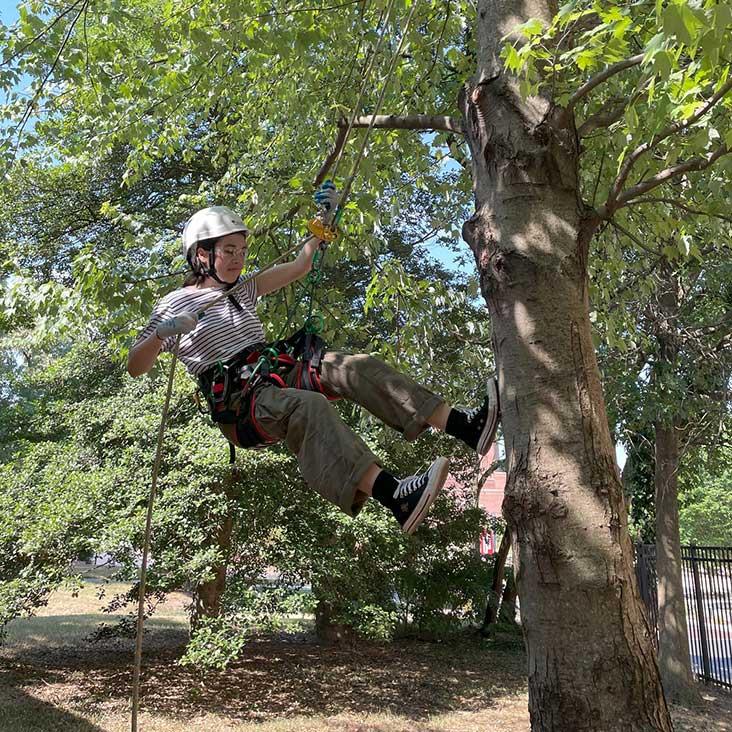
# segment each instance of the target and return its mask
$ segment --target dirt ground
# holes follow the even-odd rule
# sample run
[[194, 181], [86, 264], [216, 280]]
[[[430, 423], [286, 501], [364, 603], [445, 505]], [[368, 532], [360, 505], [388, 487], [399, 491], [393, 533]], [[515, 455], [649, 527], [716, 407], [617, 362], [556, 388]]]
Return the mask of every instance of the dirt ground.
[[[151, 623], [145, 642], [140, 728], [146, 732], [337, 732], [527, 732], [529, 725], [523, 651], [520, 639], [509, 636], [489, 642], [471, 636], [451, 643], [402, 642], [389, 645], [361, 643], [347, 647], [322, 646], [307, 632], [253, 640], [241, 660], [225, 671], [201, 674], [176, 664], [186, 637], [183, 596], [173, 598], [155, 623]], [[0, 654], [0, 731], [7, 732], [120, 732], [130, 729], [129, 712], [132, 642], [116, 640], [93, 644], [85, 639], [97, 621], [110, 619], [97, 613], [83, 598], [57, 597], [38, 617], [17, 622]], [[732, 732], [732, 694], [705, 688], [699, 709], [673, 708], [677, 732]]]

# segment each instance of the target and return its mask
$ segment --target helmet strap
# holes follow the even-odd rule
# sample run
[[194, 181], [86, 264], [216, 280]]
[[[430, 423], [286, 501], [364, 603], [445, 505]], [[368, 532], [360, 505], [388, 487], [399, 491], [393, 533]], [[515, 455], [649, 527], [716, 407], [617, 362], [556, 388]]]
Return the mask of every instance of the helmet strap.
[[226, 286], [228, 283], [222, 281], [216, 272], [215, 265], [215, 246], [209, 250], [209, 265], [208, 270], [206, 274], [216, 280], [217, 282]]
[[[215, 265], [215, 245], [209, 252], [209, 267], [207, 273], [207, 275], [213, 278], [219, 283], [224, 285], [224, 289], [227, 290], [231, 289], [236, 283], [236, 282], [229, 283], [222, 280], [216, 272]], [[232, 293], [228, 298], [234, 307], [238, 310], [243, 310], [241, 305]]]

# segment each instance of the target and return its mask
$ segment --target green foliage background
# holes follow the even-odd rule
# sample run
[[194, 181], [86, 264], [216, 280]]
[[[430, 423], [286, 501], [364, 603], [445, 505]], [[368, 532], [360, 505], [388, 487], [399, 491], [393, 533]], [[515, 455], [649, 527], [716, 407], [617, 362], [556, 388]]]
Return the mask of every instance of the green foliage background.
[[[303, 232], [315, 175], [336, 137], [337, 121], [350, 111], [386, 2], [280, 3], [207, 0], [184, 6], [168, 0], [80, 0], [65, 6], [37, 0], [23, 4], [15, 27], [2, 27], [0, 154], [6, 181], [0, 192], [0, 254], [3, 306], [0, 315], [0, 479], [0, 620], [33, 610], [66, 576], [73, 556], [108, 551], [132, 579], [161, 398], [161, 370], [136, 383], [122, 375], [125, 351], [158, 298], [176, 284], [163, 276], [182, 265], [177, 242], [184, 220], [203, 204], [224, 203], [241, 211], [255, 231], [250, 267], [270, 260]], [[724, 482], [715, 460], [728, 441], [730, 159], [725, 152], [713, 167], [692, 170], [615, 211], [624, 162], [646, 145], [648, 153], [624, 184], [638, 184], [685, 160], [706, 161], [732, 142], [729, 120], [732, 7], [727, 2], [564, 2], [549, 25], [533, 19], [506, 41], [503, 60], [528, 93], [553, 93], [561, 104], [572, 104], [582, 142], [580, 167], [582, 204], [609, 215], [590, 250], [591, 300], [612, 428], [630, 450], [655, 420], [681, 422], [685, 432], [685, 537], [724, 537], [726, 529], [708, 519], [724, 505]], [[204, 579], [218, 560], [210, 539], [224, 516], [236, 517], [235, 564], [223, 625], [206, 629], [212, 644], [230, 628], [264, 627], [280, 602], [295, 602], [286, 593], [257, 608], [250, 589], [265, 566], [276, 565], [293, 588], [307, 582], [335, 605], [338, 617], [379, 638], [408, 621], [420, 630], [473, 619], [488, 582], [471, 546], [482, 518], [453, 499], [437, 507], [433, 524], [413, 543], [400, 538], [376, 507], [350, 523], [302, 488], [290, 457], [278, 450], [241, 456], [239, 489], [232, 491], [221, 440], [194, 411], [187, 379], [178, 374], [156, 518], [152, 595]], [[477, 303], [478, 277], [449, 273], [428, 255], [435, 240], [469, 264], [458, 234], [471, 206], [472, 183], [461, 140], [453, 134], [375, 130], [346, 212], [344, 234], [328, 253], [326, 281], [318, 297], [332, 345], [377, 353], [454, 401], [474, 401], [489, 360], [489, 326]], [[422, 1], [384, 101], [387, 112], [453, 115], [458, 91], [475, 70], [477, 21], [473, 3]], [[430, 438], [407, 450], [358, 410], [343, 406], [343, 417], [405, 474], [444, 447]], [[676, 360], [662, 363], [655, 337], [660, 271], [677, 275], [684, 297], [674, 327], [681, 340]], [[287, 328], [296, 288], [265, 300], [260, 313], [273, 337]], [[641, 54], [643, 59], [578, 99], [574, 95], [590, 77], [622, 59]], [[398, 0], [378, 69], [382, 77], [412, 1]], [[346, 149], [339, 184], [357, 151], [357, 134]], [[372, 111], [380, 84], [368, 86], [364, 110]]]

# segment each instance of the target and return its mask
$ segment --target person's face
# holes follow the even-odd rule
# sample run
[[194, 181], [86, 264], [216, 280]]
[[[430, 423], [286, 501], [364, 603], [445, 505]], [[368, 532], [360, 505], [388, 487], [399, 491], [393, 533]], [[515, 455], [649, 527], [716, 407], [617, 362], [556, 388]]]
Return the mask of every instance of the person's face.
[[[243, 269], [248, 247], [246, 233], [238, 232], [221, 237], [216, 243], [214, 250], [216, 272], [221, 280], [228, 283], [235, 282]], [[199, 250], [198, 255], [204, 264], [208, 264], [208, 252]]]

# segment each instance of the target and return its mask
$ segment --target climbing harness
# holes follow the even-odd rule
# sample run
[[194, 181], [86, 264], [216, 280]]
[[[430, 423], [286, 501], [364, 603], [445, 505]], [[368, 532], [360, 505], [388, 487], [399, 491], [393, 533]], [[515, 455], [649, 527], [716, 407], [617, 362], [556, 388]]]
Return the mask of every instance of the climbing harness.
[[[158, 432], [150, 492], [147, 505], [143, 548], [139, 575], [136, 640], [133, 670], [131, 724], [131, 732], [138, 732], [138, 718], [145, 594], [154, 501], [162, 455], [162, 448], [181, 336], [177, 335], [173, 349], [165, 400]], [[321, 241], [319, 256], [314, 263], [319, 271], [323, 253], [328, 243], [337, 236], [337, 226], [344, 210], [359, 166], [364, 154], [377, 116], [381, 108], [390, 79], [393, 74], [418, 3], [415, 0], [405, 23], [400, 40], [384, 78], [380, 94], [349, 176], [339, 198], [337, 207], [321, 216], [319, 225], [311, 221], [308, 225], [310, 235], [315, 236]], [[314, 361], [319, 364], [317, 318], [313, 319], [311, 295], [309, 316], [304, 329], [305, 336], [314, 336], [309, 341], [305, 338], [303, 347], [311, 350], [314, 356], [297, 375], [304, 382], [320, 383]], [[249, 281], [291, 255], [305, 243], [301, 242], [278, 257], [262, 269], [243, 278], [197, 312], [199, 319], [204, 312], [225, 298], [234, 299]], [[367, 83], [368, 73], [365, 73], [358, 100], [353, 109], [342, 148], [339, 152], [332, 175], [335, 178], [346, 141], [352, 130]], [[373, 61], [386, 36], [392, 8], [396, 0], [390, 0], [377, 45], [372, 56]], [[267, 347], [258, 358], [253, 371], [253, 377], [270, 362]], [[245, 384], [245, 396], [254, 388], [247, 385], [253, 381], [250, 377]], [[312, 289], [317, 281], [317, 273], [311, 283]], [[280, 355], [278, 351], [275, 364], [279, 365]], [[372, 63], [367, 66], [370, 73]]]
[[[215, 423], [226, 424], [236, 424], [237, 440], [241, 448], [260, 448], [276, 443], [278, 439], [269, 435], [256, 419], [256, 402], [259, 391], [267, 385], [281, 388], [286, 386], [321, 393], [330, 400], [335, 400], [339, 397], [327, 392], [320, 381], [320, 364], [326, 348], [325, 342], [315, 333], [303, 328], [288, 338], [269, 344], [254, 344], [226, 362], [219, 362], [197, 377], [199, 386], [197, 402], [201, 411], [208, 414]], [[201, 398], [206, 402], [207, 410], [202, 409]]]

